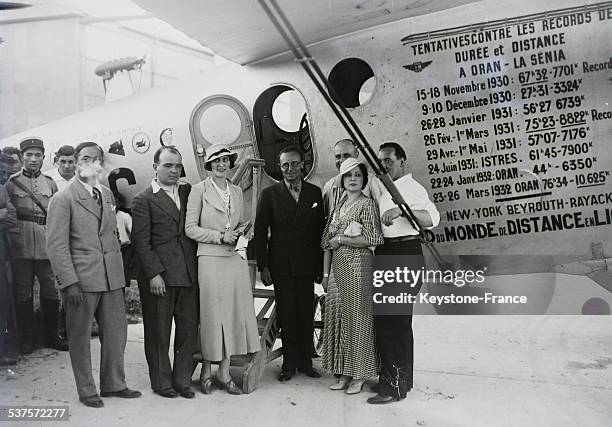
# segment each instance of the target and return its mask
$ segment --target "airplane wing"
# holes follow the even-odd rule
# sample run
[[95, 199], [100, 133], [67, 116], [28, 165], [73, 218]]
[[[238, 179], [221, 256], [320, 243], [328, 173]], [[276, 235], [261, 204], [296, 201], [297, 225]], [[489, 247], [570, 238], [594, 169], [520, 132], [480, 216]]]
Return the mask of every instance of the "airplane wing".
[[[243, 65], [284, 53], [288, 48], [266, 16], [256, 0], [177, 0], [173, 1], [161, 0], [133, 0], [141, 7], [227, 59]], [[281, 6], [306, 44], [310, 45], [326, 40], [406, 18], [424, 15], [476, 2], [482, 0], [308, 0], [278, 0]]]

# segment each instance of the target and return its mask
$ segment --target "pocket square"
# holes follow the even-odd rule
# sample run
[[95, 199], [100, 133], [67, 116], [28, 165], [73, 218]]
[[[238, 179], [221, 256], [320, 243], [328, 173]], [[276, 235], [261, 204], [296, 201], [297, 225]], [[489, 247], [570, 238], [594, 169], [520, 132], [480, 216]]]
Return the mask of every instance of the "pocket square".
[[318, 206], [318, 203], [316, 202], [315, 201], [311, 207], [312, 208], [314, 208]]

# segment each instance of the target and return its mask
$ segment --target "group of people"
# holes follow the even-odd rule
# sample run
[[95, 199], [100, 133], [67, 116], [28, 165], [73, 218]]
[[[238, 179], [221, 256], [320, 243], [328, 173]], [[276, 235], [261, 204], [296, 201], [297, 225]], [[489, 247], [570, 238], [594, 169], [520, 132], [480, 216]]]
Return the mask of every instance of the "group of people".
[[[182, 155], [175, 146], [162, 146], [154, 153], [152, 182], [133, 199], [131, 229], [127, 237], [139, 263], [137, 279], [143, 315], [145, 351], [152, 391], [165, 398], [196, 396], [191, 387], [194, 352], [199, 348], [202, 364], [199, 386], [204, 395], [218, 387], [232, 394], [243, 393], [229, 375], [230, 356], [260, 351], [260, 343], [247, 262], [241, 249], [252, 239], [263, 284], [274, 288], [282, 336], [283, 361], [279, 381], [289, 381], [298, 370], [311, 378], [321, 377], [312, 363], [314, 283], [321, 283], [326, 291], [322, 367], [338, 378], [330, 388], [358, 394], [367, 378], [379, 375], [378, 394], [367, 401], [376, 405], [402, 399], [412, 386], [413, 344], [411, 314], [403, 316], [375, 315], [369, 293], [373, 269], [379, 254], [422, 256], [418, 233], [401, 213], [377, 178], [368, 176], [368, 168], [358, 160], [358, 150], [351, 140], [340, 140], [333, 148], [339, 173], [321, 189], [303, 179], [303, 154], [294, 146], [285, 147], [278, 156], [283, 180], [261, 191], [254, 224], [244, 218], [242, 189], [227, 179], [238, 155], [220, 143], [207, 148], [205, 166], [209, 176], [194, 186], [181, 181]], [[103, 407], [102, 397], [137, 398], [141, 393], [126, 386], [123, 360], [127, 337], [124, 294], [127, 279], [121, 245], [126, 239], [119, 229], [115, 195], [100, 183], [104, 174], [104, 152], [96, 142], [83, 142], [71, 150], [73, 178], [58, 164], [58, 177], [65, 181], [59, 191], [52, 177], [39, 173], [45, 153], [42, 140], [32, 137], [19, 144], [23, 168], [12, 175], [0, 192], [0, 262], [12, 255], [18, 327], [27, 328], [34, 274], [41, 284], [41, 305], [44, 312], [59, 314], [58, 288], [66, 314], [67, 344], [80, 401], [91, 407]], [[440, 216], [424, 190], [406, 171], [406, 154], [399, 144], [390, 142], [380, 146], [379, 157], [423, 228], [436, 226]], [[90, 344], [92, 321], [98, 322], [101, 347], [100, 394], [92, 375]], [[173, 364], [168, 356], [173, 321], [175, 326]], [[20, 330], [20, 345], [28, 351], [28, 334]], [[51, 346], [60, 347], [55, 330], [48, 335]], [[62, 323], [49, 315], [47, 326]], [[211, 363], [220, 363], [216, 374], [212, 375]], [[25, 245], [15, 236], [31, 239]], [[25, 185], [15, 183], [27, 177]]]
[[39, 139], [28, 139], [21, 142], [19, 149], [15, 147], [5, 147], [0, 155], [0, 198], [0, 209], [7, 213], [0, 216], [0, 289], [3, 308], [0, 323], [2, 334], [0, 345], [2, 364], [15, 364], [17, 353], [28, 354], [32, 353], [39, 340], [35, 334], [34, 301], [33, 287], [36, 276], [40, 289], [40, 306], [44, 319], [43, 345], [63, 351], [68, 349], [63, 328], [64, 311], [60, 309], [60, 298], [56, 288], [54, 275], [46, 253], [45, 236], [45, 227], [48, 204], [52, 196], [74, 176], [73, 147], [63, 146], [55, 155], [54, 160], [58, 167], [53, 178], [40, 172], [44, 156], [44, 146]]
[[[384, 404], [403, 399], [413, 386], [413, 358], [412, 305], [402, 314], [375, 313], [371, 297], [372, 271], [376, 268], [390, 268], [397, 259], [389, 256], [409, 256], [402, 259], [417, 270], [424, 265], [419, 233], [393, 201], [389, 193], [377, 178], [368, 174], [368, 168], [358, 160], [359, 151], [352, 140], [344, 139], [334, 145], [334, 157], [339, 174], [328, 181], [322, 189], [304, 181], [302, 174], [302, 153], [292, 146], [280, 151], [279, 165], [283, 175], [283, 181], [262, 190], [255, 222], [255, 248], [262, 281], [266, 285], [273, 285], [283, 340], [283, 362], [279, 382], [290, 380], [297, 370], [311, 377], [319, 377], [311, 362], [314, 282], [321, 283], [326, 291], [323, 337], [323, 368], [336, 375], [337, 381], [329, 387], [333, 390], [345, 390], [349, 394], [359, 394], [366, 379], [379, 375], [378, 393], [367, 401], [372, 404]], [[407, 171], [407, 159], [404, 149], [394, 141], [380, 145], [378, 157], [413, 213], [421, 228], [430, 228], [439, 224], [440, 215], [424, 189]], [[410, 290], [415, 294], [420, 290], [419, 284]]]

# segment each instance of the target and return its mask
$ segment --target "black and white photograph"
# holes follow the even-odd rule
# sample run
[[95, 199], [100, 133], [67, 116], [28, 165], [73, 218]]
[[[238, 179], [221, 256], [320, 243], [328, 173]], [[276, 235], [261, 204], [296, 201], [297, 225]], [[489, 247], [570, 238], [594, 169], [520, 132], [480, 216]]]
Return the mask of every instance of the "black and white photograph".
[[0, 424], [19, 426], [244, 426], [608, 427], [612, 421], [612, 1], [582, 0], [0, 0]]

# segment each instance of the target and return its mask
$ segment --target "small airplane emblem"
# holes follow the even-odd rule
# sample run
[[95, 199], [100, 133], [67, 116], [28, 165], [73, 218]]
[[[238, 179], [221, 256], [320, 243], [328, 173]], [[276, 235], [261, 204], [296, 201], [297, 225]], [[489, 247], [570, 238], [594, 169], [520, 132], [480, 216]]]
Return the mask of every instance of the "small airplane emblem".
[[421, 62], [419, 61], [412, 64], [405, 65], [402, 67], [418, 73], [421, 72], [421, 71], [432, 63], [432, 61], [427, 61]]
[[147, 152], [150, 146], [150, 140], [147, 134], [143, 132], [138, 132], [133, 136], [132, 141], [132, 146], [135, 151], [140, 154]]

